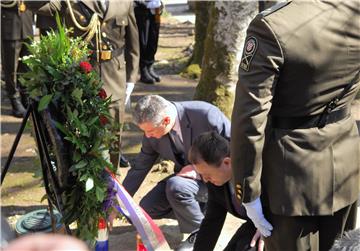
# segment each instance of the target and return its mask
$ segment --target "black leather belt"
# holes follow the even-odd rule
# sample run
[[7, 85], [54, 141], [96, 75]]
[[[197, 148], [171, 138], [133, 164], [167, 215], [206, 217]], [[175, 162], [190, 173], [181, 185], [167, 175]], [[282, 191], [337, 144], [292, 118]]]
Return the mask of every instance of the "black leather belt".
[[[271, 116], [271, 123], [273, 128], [286, 129], [304, 129], [308, 128], [319, 127], [319, 122], [321, 118], [322, 114], [307, 116], [299, 117], [289, 117]], [[344, 108], [337, 110], [333, 111], [327, 115], [325, 124], [322, 126], [329, 124], [334, 123], [343, 119], [344, 119], [350, 115], [350, 112], [348, 108]]]

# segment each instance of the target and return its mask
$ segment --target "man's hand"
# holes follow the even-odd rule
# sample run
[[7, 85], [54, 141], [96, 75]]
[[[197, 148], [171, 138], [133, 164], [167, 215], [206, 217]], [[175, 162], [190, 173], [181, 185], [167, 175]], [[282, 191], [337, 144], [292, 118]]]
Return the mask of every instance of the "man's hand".
[[246, 210], [248, 217], [251, 219], [255, 226], [260, 232], [264, 237], [269, 237], [273, 228], [271, 224], [266, 220], [263, 214], [260, 198], [258, 198], [253, 201], [248, 203], [243, 203], [244, 206]]
[[178, 174], [177, 172], [177, 176], [185, 177], [186, 178], [190, 178], [195, 180], [196, 179], [201, 180], [201, 179], [200, 175], [196, 172], [193, 166], [194, 165], [186, 165], [188, 166], [184, 166]]
[[257, 230], [252, 239], [250, 243], [250, 247], [255, 247], [257, 242], [258, 242], [258, 247], [257, 251], [263, 251], [264, 249], [264, 241], [261, 237], [261, 234], [259, 230]]
[[125, 99], [125, 100], [124, 104], [127, 105], [127, 104], [130, 100], [130, 95], [132, 94], [134, 87], [134, 83], [129, 82], [127, 83], [126, 84]]

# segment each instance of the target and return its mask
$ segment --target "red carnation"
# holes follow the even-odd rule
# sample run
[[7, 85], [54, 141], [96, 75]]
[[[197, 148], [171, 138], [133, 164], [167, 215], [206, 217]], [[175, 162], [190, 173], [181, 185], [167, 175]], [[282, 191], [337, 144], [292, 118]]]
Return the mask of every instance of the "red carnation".
[[105, 115], [101, 115], [99, 116], [100, 122], [100, 123], [103, 127], [104, 126], [109, 122], [107, 118], [108, 117], [103, 116]]
[[106, 99], [107, 98], [107, 94], [105, 90], [102, 88], [99, 90], [98, 96], [102, 99]]
[[79, 65], [80, 67], [84, 73], [88, 73], [92, 70], [92, 66], [89, 62], [83, 61], [82, 63], [81, 61]]

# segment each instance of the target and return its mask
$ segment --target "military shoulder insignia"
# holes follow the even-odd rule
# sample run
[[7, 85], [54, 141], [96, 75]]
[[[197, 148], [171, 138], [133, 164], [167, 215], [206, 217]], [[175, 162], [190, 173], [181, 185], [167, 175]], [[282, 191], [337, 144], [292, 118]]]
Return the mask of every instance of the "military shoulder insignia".
[[246, 39], [243, 53], [242, 58], [240, 64], [240, 66], [243, 70], [248, 71], [249, 71], [251, 62], [256, 52], [258, 46], [258, 42], [256, 38], [252, 36], [251, 36]]

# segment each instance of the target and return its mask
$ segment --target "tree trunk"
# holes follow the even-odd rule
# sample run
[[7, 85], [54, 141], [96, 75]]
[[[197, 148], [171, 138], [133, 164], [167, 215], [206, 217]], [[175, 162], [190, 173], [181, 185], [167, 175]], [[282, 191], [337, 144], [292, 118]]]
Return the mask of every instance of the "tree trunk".
[[209, 20], [209, 13], [210, 7], [214, 3], [210, 1], [191, 1], [192, 5], [194, 6], [196, 18], [195, 23], [195, 42], [193, 51], [187, 67], [182, 71], [182, 75], [191, 78], [199, 78], [201, 74], [201, 65], [204, 52], [204, 42], [206, 37], [206, 33]]
[[258, 12], [258, 3], [255, 1], [214, 1], [211, 7], [211, 13], [207, 31], [207, 36], [205, 42], [204, 56], [202, 63], [202, 72], [200, 80], [195, 92], [194, 99], [207, 101], [219, 107], [227, 117], [231, 116], [234, 99], [235, 90], [238, 77], [238, 66], [240, 62], [242, 54], [242, 50], [248, 25], [253, 18]]
[[210, 8], [213, 4], [213, 2], [209, 1], [199, 1], [195, 2], [195, 12], [196, 16], [195, 27], [195, 42], [194, 49], [192, 57], [191, 64], [197, 64], [201, 66], [201, 64], [204, 52], [204, 42], [206, 37], [206, 33], [209, 21], [209, 12]]

